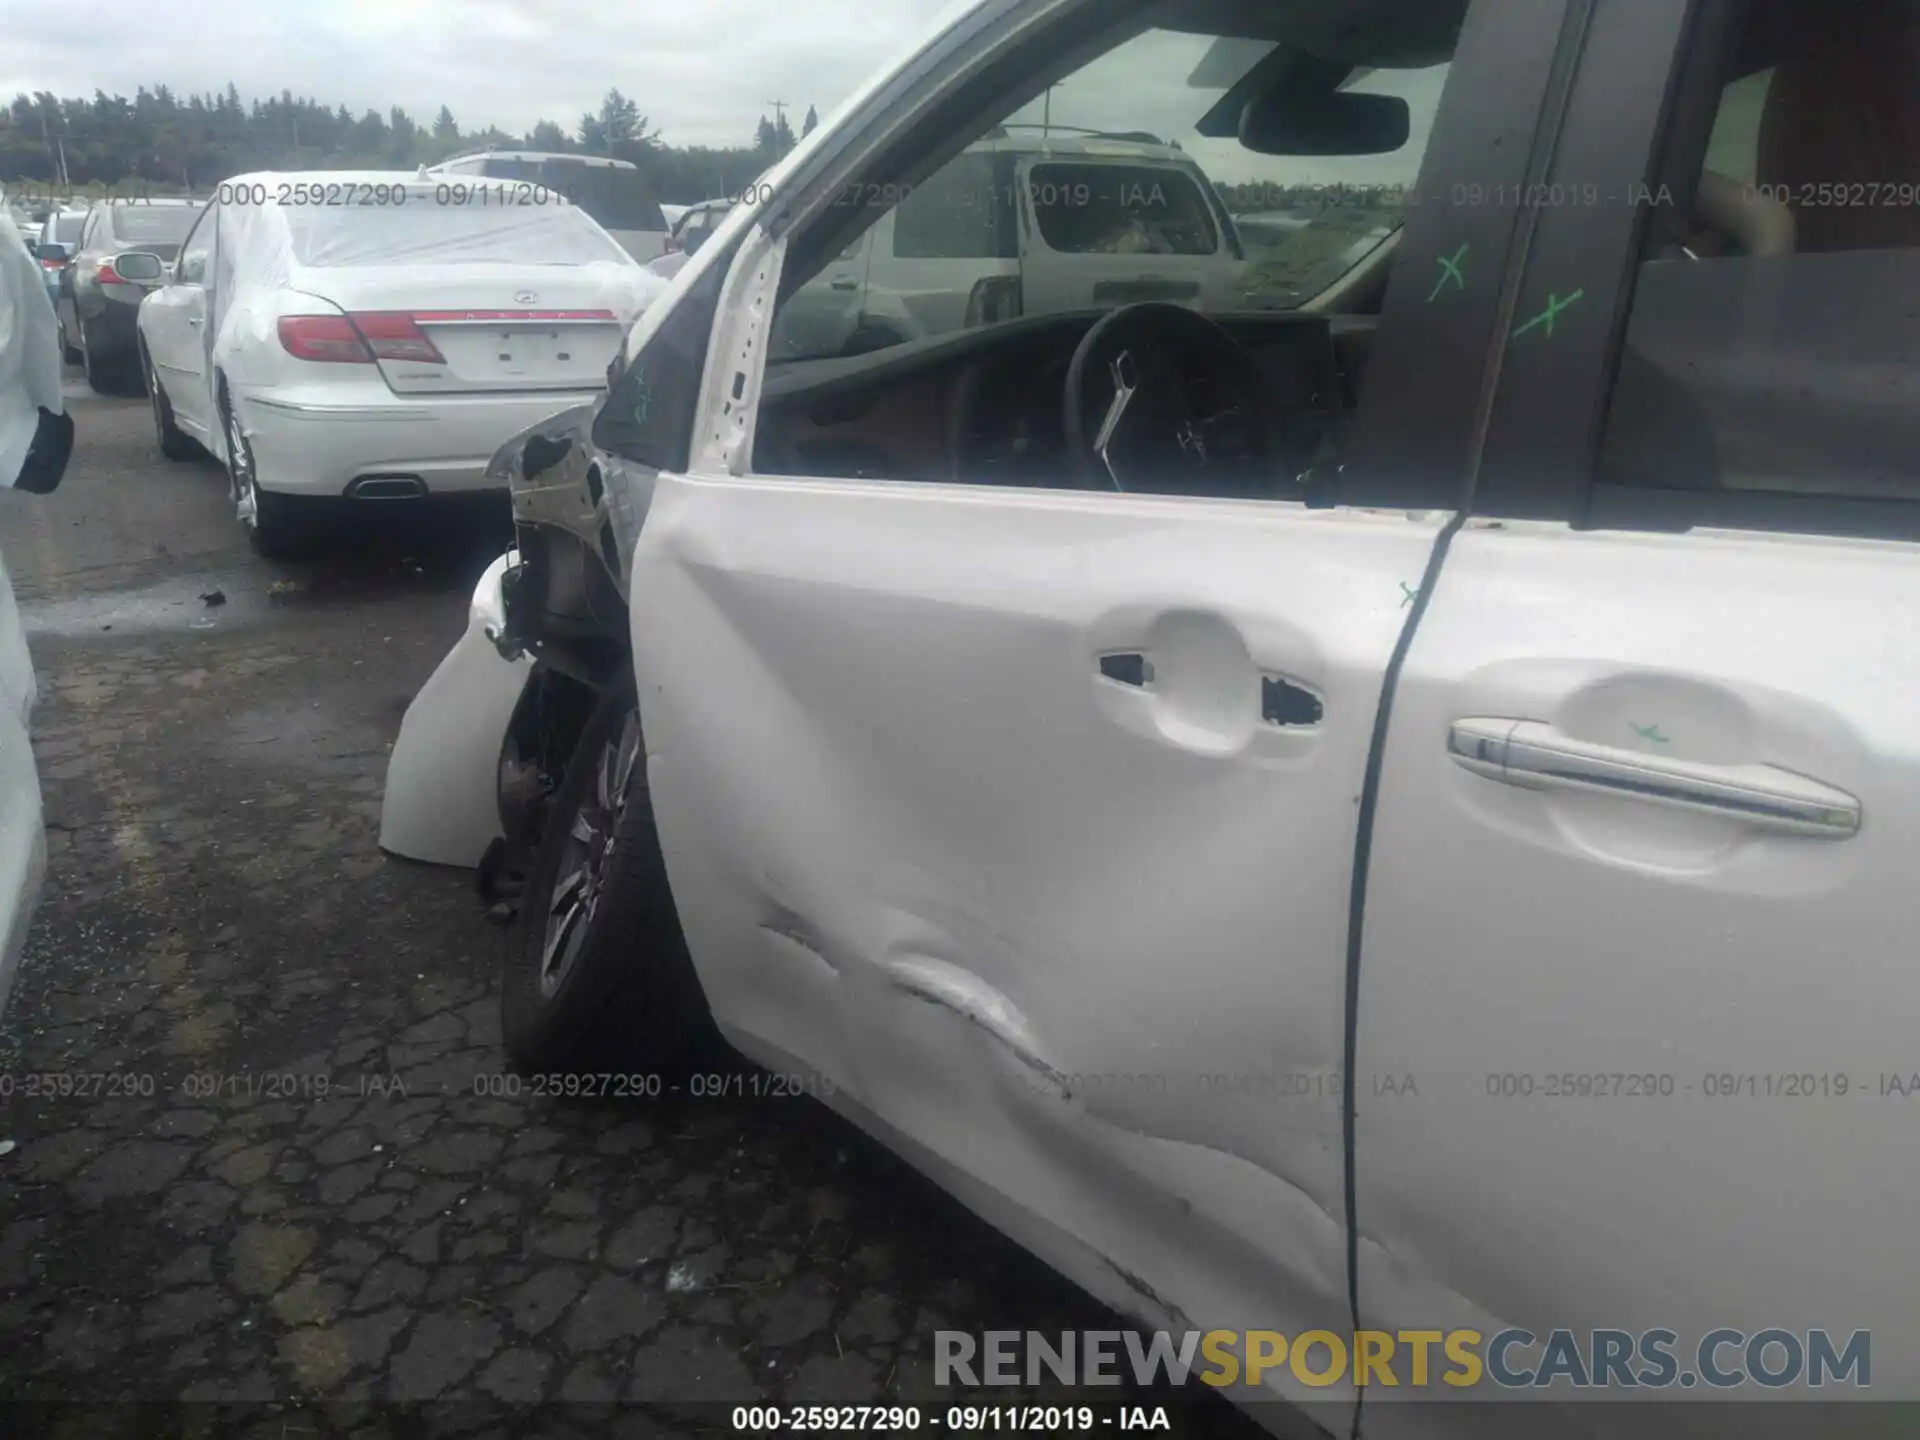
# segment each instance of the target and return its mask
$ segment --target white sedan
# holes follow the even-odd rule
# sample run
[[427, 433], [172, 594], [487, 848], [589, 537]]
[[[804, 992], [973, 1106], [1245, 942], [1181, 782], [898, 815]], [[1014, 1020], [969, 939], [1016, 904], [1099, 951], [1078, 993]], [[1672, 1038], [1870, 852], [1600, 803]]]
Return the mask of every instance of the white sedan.
[[130, 281], [163, 281], [142, 303], [139, 321], [142, 364], [160, 448], [171, 459], [205, 448], [227, 465], [237, 517], [263, 553], [284, 553], [309, 540], [348, 504], [433, 499], [488, 490], [487, 462], [508, 436], [597, 394], [627, 330], [665, 284], [638, 264], [580, 208], [533, 184], [428, 177], [406, 171], [245, 175], [223, 183], [171, 266], [138, 254], [115, 262]]

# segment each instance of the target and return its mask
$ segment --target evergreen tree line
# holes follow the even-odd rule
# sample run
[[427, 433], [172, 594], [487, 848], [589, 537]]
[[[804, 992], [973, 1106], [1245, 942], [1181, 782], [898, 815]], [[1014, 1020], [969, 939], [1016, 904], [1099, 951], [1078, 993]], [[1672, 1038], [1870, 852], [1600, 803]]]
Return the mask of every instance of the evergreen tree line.
[[[423, 125], [400, 107], [354, 115], [344, 104], [334, 107], [284, 91], [277, 97], [244, 101], [232, 83], [219, 94], [180, 96], [163, 84], [138, 89], [133, 99], [96, 90], [92, 100], [20, 93], [0, 115], [0, 182], [47, 190], [150, 189], [153, 193], [204, 192], [225, 178], [250, 171], [349, 168], [408, 169], [486, 146], [603, 155], [632, 161], [647, 172], [661, 201], [684, 204], [738, 192], [798, 142], [784, 112], [760, 118], [751, 143], [733, 147], [671, 146], [618, 88], [610, 91], [596, 113], [584, 114], [571, 132], [544, 118], [523, 136], [493, 127], [464, 131], [447, 105]], [[809, 106], [800, 133], [810, 133], [819, 119]]]

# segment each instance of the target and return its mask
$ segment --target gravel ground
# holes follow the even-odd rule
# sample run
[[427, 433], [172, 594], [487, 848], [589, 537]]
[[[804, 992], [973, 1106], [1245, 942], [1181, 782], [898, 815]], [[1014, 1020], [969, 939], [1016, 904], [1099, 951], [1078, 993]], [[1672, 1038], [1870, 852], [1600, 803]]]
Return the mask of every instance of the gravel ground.
[[[932, 1386], [932, 1334], [938, 1330], [1114, 1328], [1121, 1323], [824, 1109], [805, 1099], [588, 1103], [483, 1094], [503, 1075], [494, 981], [505, 937], [487, 924], [470, 876], [384, 858], [375, 845], [386, 755], [407, 703], [463, 626], [468, 592], [493, 550], [484, 537], [367, 538], [325, 562], [279, 566], [252, 557], [232, 519], [216, 467], [160, 460], [144, 404], [75, 391], [79, 448], [62, 490], [47, 499], [0, 492], [0, 541], [22, 602], [42, 686], [35, 745], [45, 786], [52, 872], [0, 1044], [0, 1393], [13, 1403], [9, 1433], [144, 1434], [198, 1427], [280, 1436], [434, 1428], [478, 1433], [682, 1434], [725, 1432], [735, 1402], [918, 1402], [942, 1413], [955, 1396]], [[1175, 1434], [1234, 1436], [1261, 1433], [1209, 1394], [1131, 1396], [1167, 1409]], [[21, 1402], [102, 1406], [70, 1420]]]

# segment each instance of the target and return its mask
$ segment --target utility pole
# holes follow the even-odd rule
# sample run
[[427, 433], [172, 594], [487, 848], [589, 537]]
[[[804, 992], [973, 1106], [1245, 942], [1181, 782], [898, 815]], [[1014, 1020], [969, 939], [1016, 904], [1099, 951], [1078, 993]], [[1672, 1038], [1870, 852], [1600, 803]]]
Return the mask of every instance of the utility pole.
[[39, 115], [43, 136], [43, 142], [55, 170], [55, 182], [64, 190], [71, 190], [68, 168], [64, 153], [64, 137], [53, 137], [48, 124], [44, 108]]
[[766, 102], [773, 107], [775, 112], [775, 127], [776, 149], [777, 155], [786, 153], [778, 150], [779, 134], [784, 122], [784, 111], [788, 103], [781, 100], [771, 100]]

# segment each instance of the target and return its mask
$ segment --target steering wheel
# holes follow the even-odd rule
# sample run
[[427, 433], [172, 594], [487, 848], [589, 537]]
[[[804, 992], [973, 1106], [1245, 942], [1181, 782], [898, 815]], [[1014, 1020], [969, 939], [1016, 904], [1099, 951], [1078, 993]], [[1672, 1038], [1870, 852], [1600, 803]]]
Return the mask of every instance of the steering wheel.
[[1277, 414], [1264, 380], [1250, 353], [1219, 324], [1194, 310], [1167, 302], [1142, 302], [1115, 309], [1095, 323], [1076, 347], [1064, 383], [1065, 436], [1076, 474], [1083, 486], [1127, 492], [1257, 497], [1271, 492], [1282, 451]]

